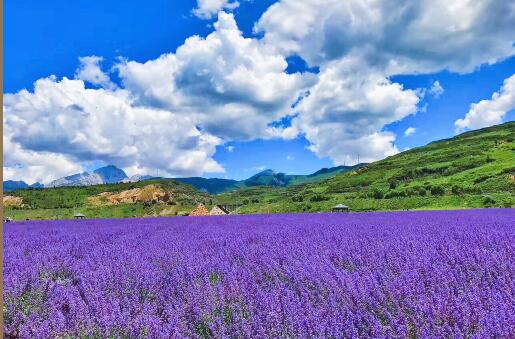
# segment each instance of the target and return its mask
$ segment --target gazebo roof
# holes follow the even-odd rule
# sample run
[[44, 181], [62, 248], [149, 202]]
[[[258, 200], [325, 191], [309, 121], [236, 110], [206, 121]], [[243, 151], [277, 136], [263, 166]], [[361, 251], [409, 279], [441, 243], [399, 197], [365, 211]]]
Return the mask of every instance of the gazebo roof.
[[341, 204], [337, 204], [339, 205], [334, 206], [334, 208], [339, 209], [348, 209], [348, 206]]

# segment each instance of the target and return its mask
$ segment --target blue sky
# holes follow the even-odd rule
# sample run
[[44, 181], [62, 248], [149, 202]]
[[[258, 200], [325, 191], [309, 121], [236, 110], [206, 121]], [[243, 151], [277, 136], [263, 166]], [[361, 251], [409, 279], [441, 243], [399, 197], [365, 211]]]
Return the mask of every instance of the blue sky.
[[[211, 1], [56, 1], [37, 2], [22, 0], [6, 0], [4, 6], [4, 92], [13, 94], [4, 105], [4, 130], [10, 142], [4, 149], [4, 173], [13, 179], [46, 181], [79, 170], [89, 170], [111, 162], [129, 172], [164, 173], [181, 176], [198, 175], [243, 179], [267, 167], [288, 173], [308, 174], [324, 167], [355, 162], [358, 156], [371, 161], [439, 139], [453, 136], [459, 131], [514, 119], [511, 87], [506, 85], [502, 103], [491, 101], [494, 92], [503, 93], [503, 83], [515, 73], [514, 41], [515, 25], [508, 20], [487, 32], [471, 24], [463, 29], [468, 35], [476, 33], [479, 43], [462, 44], [460, 35], [453, 51], [453, 35], [434, 53], [421, 44], [414, 32], [369, 43], [372, 35], [361, 27], [346, 23], [346, 8], [328, 6], [323, 16], [307, 6], [297, 13], [290, 1], [279, 1], [278, 6], [269, 7], [276, 1], [241, 1], [236, 9], [229, 1], [219, 1], [221, 7], [200, 12]], [[126, 117], [134, 121], [130, 130], [115, 126], [116, 117], [108, 117], [116, 108], [126, 104], [131, 110]], [[101, 96], [106, 91], [114, 92], [112, 102], [102, 97], [83, 102], [86, 94], [77, 93], [76, 81]], [[478, 113], [459, 130], [456, 120], [465, 118], [474, 103], [490, 99]], [[447, 13], [449, 22], [435, 28], [434, 39], [438, 40], [439, 29], [445, 29], [460, 19], [440, 4], [431, 9]], [[158, 78], [174, 67], [181, 69], [173, 75], [174, 90], [168, 94], [168, 78]], [[99, 124], [96, 130], [81, 130], [86, 116]], [[36, 98], [33, 82], [51, 76], [57, 77], [42, 85]], [[156, 61], [164, 53], [172, 54], [166, 61], [152, 68], [147, 61]], [[362, 22], [379, 31], [385, 28], [366, 16]], [[476, 20], [485, 14], [464, 8], [463, 13]], [[504, 112], [500, 117], [486, 118], [499, 104]], [[167, 112], [171, 113], [153, 125], [144, 123]], [[290, 106], [307, 93], [307, 98], [297, 109]], [[230, 33], [242, 30], [242, 38], [234, 42]], [[103, 60], [78, 61], [84, 56], [100, 56]], [[204, 46], [210, 50], [205, 58], [195, 52]], [[186, 38], [199, 35], [201, 39], [184, 46]], [[208, 46], [203, 39], [210, 35], [218, 44]], [[44, 126], [62, 124], [42, 131], [29, 124]], [[307, 19], [311, 16], [326, 22], [320, 26]], [[18, 93], [24, 89], [34, 96], [28, 99]], [[65, 86], [61, 81], [63, 76], [75, 81]], [[247, 72], [243, 78], [234, 80], [242, 68]], [[289, 121], [270, 130], [278, 120]], [[320, 46], [320, 37], [333, 42]], [[288, 63], [284, 71], [280, 67], [282, 60]], [[441, 90], [432, 93], [437, 81]], [[376, 81], [389, 81], [378, 88]], [[218, 18], [218, 11], [230, 14]], [[41, 105], [41, 100], [56, 106]], [[119, 136], [126, 132], [132, 139]], [[492, 6], [492, 2], [484, 1], [484, 6]], [[392, 60], [401, 66], [391, 67]], [[410, 126], [413, 133], [405, 135]]]

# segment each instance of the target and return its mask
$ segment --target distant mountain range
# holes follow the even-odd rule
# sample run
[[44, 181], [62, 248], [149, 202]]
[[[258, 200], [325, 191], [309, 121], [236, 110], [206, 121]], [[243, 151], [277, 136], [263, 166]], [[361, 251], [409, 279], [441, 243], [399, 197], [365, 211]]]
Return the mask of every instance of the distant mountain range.
[[230, 179], [208, 178], [197, 177], [185, 178], [172, 178], [171, 180], [189, 184], [195, 187], [200, 191], [212, 194], [218, 194], [235, 190], [240, 188], [260, 186], [285, 187], [293, 185], [320, 181], [329, 178], [338, 174], [350, 171], [356, 168], [365, 166], [367, 164], [359, 164], [354, 166], [340, 166], [329, 168], [324, 168], [318, 171], [308, 175], [291, 175], [269, 169], [265, 170], [254, 175], [247, 179], [239, 181]]
[[12, 191], [20, 189], [35, 188], [42, 188], [44, 184], [37, 182], [31, 185], [29, 185], [23, 181], [19, 181], [7, 180], [8, 181], [3, 181], [3, 191]]
[[[106, 166], [98, 169], [92, 172], [87, 172], [79, 173], [61, 178], [53, 181], [45, 187], [82, 186], [86, 186], [106, 184], [111, 184], [123, 182], [135, 182], [154, 179], [160, 179], [173, 180], [191, 185], [200, 191], [212, 194], [217, 194], [227, 192], [246, 187], [263, 186], [283, 187], [293, 185], [320, 181], [331, 177], [337, 174], [347, 172], [356, 168], [362, 167], [366, 164], [359, 164], [354, 166], [340, 166], [329, 168], [324, 168], [314, 173], [307, 175], [291, 175], [267, 169], [254, 175], [247, 179], [238, 181], [237, 180], [214, 178], [193, 177], [181, 178], [167, 178], [155, 177], [147, 175], [135, 175], [129, 178], [123, 170], [113, 165]], [[20, 189], [35, 188], [43, 188], [43, 185], [39, 183], [29, 185], [22, 181], [10, 181], [4, 181], [4, 191], [12, 191]]]

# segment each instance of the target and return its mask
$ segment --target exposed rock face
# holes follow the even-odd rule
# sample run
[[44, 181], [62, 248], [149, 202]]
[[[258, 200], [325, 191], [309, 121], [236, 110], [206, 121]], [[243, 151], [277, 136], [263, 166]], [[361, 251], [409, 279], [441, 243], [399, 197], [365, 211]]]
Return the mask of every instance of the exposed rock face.
[[148, 185], [142, 188], [136, 188], [116, 193], [108, 192], [104, 192], [94, 197], [89, 198], [90, 203], [96, 205], [115, 205], [123, 203], [167, 202], [170, 200], [170, 195], [161, 188], [155, 185]]
[[129, 178], [123, 179], [122, 182], [136, 182], [153, 179], [154, 177], [149, 175], [145, 175], [138, 174], [134, 175]]
[[113, 165], [109, 165], [95, 170], [93, 173], [99, 175], [102, 180], [103, 183], [106, 184], [118, 183], [128, 178], [125, 172], [119, 168]]
[[6, 195], [8, 196], [3, 196], [3, 206], [6, 207], [21, 207], [23, 204], [23, 199], [19, 197]]
[[49, 187], [75, 186], [88, 186], [93, 185], [104, 184], [101, 176], [95, 173], [82, 172], [82, 173], [76, 174], [58, 179], [51, 182], [48, 186]]
[[227, 211], [216, 205], [211, 209], [211, 210], [209, 214], [212, 215], [226, 215], [231, 214]]
[[209, 211], [207, 209], [203, 204], [200, 204], [188, 215], [193, 216], [207, 216], [209, 215]]
[[118, 183], [128, 179], [128, 178], [124, 171], [112, 165], [110, 165], [98, 169], [92, 172], [85, 172], [76, 174], [58, 179], [51, 182], [47, 187], [75, 186], [86, 186], [103, 184], [107, 184]]

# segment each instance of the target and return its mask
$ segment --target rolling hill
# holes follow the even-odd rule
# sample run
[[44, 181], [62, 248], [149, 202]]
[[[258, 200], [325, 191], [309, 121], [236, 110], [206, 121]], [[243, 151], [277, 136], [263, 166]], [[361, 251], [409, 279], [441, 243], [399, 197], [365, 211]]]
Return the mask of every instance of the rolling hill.
[[425, 146], [416, 148], [332, 177], [314, 184], [297, 185], [283, 188], [265, 187], [246, 188], [218, 196], [221, 201], [235, 201], [245, 204], [240, 213], [320, 211], [329, 211], [332, 206], [341, 203], [348, 205], [353, 211], [378, 210], [472, 208], [496, 206], [501, 207], [513, 207], [515, 203], [515, 121], [504, 124], [464, 133], [453, 138], [433, 142]]
[[[156, 215], [180, 215], [190, 212], [200, 201], [209, 207], [217, 203], [242, 204], [237, 213], [316, 212], [330, 211], [332, 206], [343, 203], [353, 211], [420, 209], [444, 209], [498, 207], [515, 207], [515, 121], [504, 124], [465, 133], [452, 138], [433, 142], [425, 146], [406, 151], [371, 164], [319, 170], [311, 175], [297, 176], [266, 170], [243, 181], [197, 178], [147, 180], [135, 182], [96, 185], [79, 187], [29, 188], [9, 193], [9, 199], [16, 202], [13, 206], [4, 208], [5, 215], [20, 219], [37, 219], [70, 218], [78, 211], [89, 217], [122, 217]], [[209, 187], [211, 191], [232, 190], [215, 196], [200, 191], [194, 187]]]
[[4, 209], [4, 214], [17, 220], [32, 219], [62, 219], [73, 218], [74, 214], [79, 212], [84, 214], [88, 217], [103, 218], [142, 216], [154, 216], [159, 215], [166, 216], [186, 214], [194, 208], [199, 202], [209, 206], [216, 202], [211, 195], [200, 192], [190, 185], [168, 180], [149, 180], [140, 182], [108, 184], [85, 186], [73, 186], [38, 189], [31, 188], [16, 191], [4, 197], [13, 201], [13, 197], [21, 198], [21, 203], [16, 206]]

